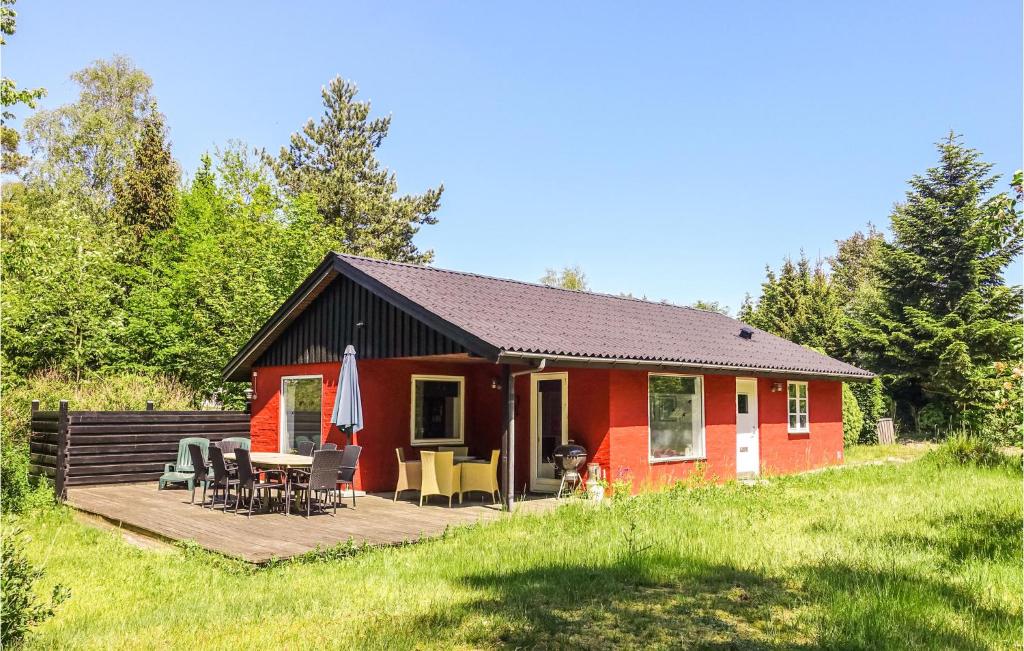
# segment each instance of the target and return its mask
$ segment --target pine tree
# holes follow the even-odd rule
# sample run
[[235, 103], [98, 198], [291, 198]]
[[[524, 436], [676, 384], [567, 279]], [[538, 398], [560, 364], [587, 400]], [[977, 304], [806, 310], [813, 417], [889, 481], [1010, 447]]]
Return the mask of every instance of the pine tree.
[[831, 283], [822, 263], [818, 261], [813, 266], [803, 253], [795, 264], [788, 258], [784, 261], [778, 273], [766, 266], [766, 279], [762, 286], [762, 296], [753, 304], [748, 295], [740, 309], [740, 319], [754, 326], [795, 342], [834, 355], [840, 354], [840, 343], [839, 332], [842, 313]]
[[852, 324], [859, 347], [863, 350], [870, 368], [885, 375], [887, 385], [917, 428], [942, 429], [962, 424], [981, 425], [997, 395], [996, 363], [1021, 358], [1021, 286], [1007, 286], [1002, 272], [1022, 250], [1022, 219], [1015, 202], [1004, 194], [988, 196], [999, 181], [977, 151], [964, 147], [953, 133], [938, 145], [940, 164], [911, 179], [905, 201], [891, 213], [893, 241], [881, 243], [874, 268], [879, 289], [874, 305]]
[[154, 105], [143, 123], [141, 132], [132, 157], [123, 174], [114, 180], [114, 211], [137, 245], [150, 231], [166, 229], [171, 222], [177, 198], [177, 186], [179, 178], [179, 169], [172, 157], [170, 146], [166, 139], [166, 130], [163, 117]]
[[439, 207], [443, 186], [415, 195], [396, 196], [398, 189], [395, 173], [381, 166], [375, 155], [389, 131], [391, 117], [369, 119], [370, 103], [356, 101], [357, 86], [340, 78], [334, 78], [322, 92], [325, 110], [319, 121], [308, 120], [300, 133], [293, 134], [288, 147], [283, 147], [276, 158], [264, 153], [264, 159], [272, 168], [280, 185], [293, 196], [308, 192], [315, 197], [318, 212], [327, 223], [341, 225], [342, 241], [338, 243], [344, 250], [358, 254], [426, 264], [432, 259], [432, 251], [418, 251], [412, 240], [421, 225], [437, 223], [433, 214]]

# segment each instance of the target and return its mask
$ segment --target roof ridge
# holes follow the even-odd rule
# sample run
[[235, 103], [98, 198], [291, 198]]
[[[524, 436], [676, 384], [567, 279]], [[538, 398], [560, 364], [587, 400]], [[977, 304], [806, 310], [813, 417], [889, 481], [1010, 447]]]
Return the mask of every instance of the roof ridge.
[[634, 297], [587, 290], [577, 290], [527, 281], [458, 270], [435, 267], [426, 265], [382, 259], [334, 251], [335, 255], [344, 258], [353, 258], [379, 264], [411, 268], [478, 278], [565, 292], [573, 294], [585, 294], [657, 306], [665, 306], [683, 310], [688, 310], [717, 315], [739, 321], [726, 314], [711, 310], [673, 303], [666, 300], [656, 301]]

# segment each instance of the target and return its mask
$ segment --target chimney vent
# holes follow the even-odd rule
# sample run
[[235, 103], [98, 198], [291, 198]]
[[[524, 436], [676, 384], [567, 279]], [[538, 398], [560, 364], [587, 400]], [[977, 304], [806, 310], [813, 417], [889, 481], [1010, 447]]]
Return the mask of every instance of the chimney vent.
[[739, 335], [740, 337], [748, 340], [752, 339], [754, 332], [753, 328], [746, 326], [741, 327]]

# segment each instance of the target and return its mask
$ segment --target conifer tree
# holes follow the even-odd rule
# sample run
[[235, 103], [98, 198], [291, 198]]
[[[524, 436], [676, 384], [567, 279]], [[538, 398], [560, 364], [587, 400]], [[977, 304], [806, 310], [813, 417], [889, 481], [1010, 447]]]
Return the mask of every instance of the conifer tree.
[[841, 318], [841, 311], [829, 278], [821, 261], [813, 263], [802, 253], [800, 259], [796, 263], [787, 258], [777, 273], [766, 266], [766, 279], [762, 286], [762, 295], [755, 304], [747, 296], [740, 310], [740, 318], [747, 323], [797, 343], [811, 347], [831, 355], [840, 355], [839, 330]]
[[962, 424], [980, 426], [995, 401], [1002, 380], [997, 375], [998, 363], [1021, 358], [1021, 286], [1007, 286], [1003, 271], [1022, 250], [1022, 219], [1015, 200], [1005, 194], [990, 196], [999, 181], [977, 151], [963, 146], [958, 137], [953, 134], [938, 144], [939, 164], [912, 178], [905, 202], [898, 204], [891, 215], [893, 240], [881, 243], [874, 268], [879, 290], [873, 306], [851, 325], [870, 369], [883, 374], [897, 401], [906, 408], [914, 427], [937, 431]]
[[341, 226], [342, 241], [337, 244], [348, 252], [403, 261], [426, 263], [432, 259], [432, 251], [418, 251], [412, 240], [421, 225], [437, 223], [434, 214], [439, 207], [443, 186], [428, 190], [422, 195], [399, 195], [395, 172], [381, 166], [375, 155], [389, 131], [391, 117], [370, 118], [370, 103], [356, 100], [357, 86], [336, 76], [322, 92], [325, 109], [319, 121], [309, 120], [299, 133], [294, 133], [288, 146], [282, 147], [277, 158], [264, 154], [264, 158], [273, 170], [281, 187], [292, 196], [308, 193], [315, 197], [318, 212], [327, 223]]
[[131, 159], [122, 175], [116, 178], [113, 186], [115, 211], [136, 244], [142, 241], [150, 231], [166, 229], [171, 222], [177, 198], [177, 186], [179, 178], [179, 169], [171, 154], [170, 145], [167, 141], [164, 120], [154, 105], [145, 119]]

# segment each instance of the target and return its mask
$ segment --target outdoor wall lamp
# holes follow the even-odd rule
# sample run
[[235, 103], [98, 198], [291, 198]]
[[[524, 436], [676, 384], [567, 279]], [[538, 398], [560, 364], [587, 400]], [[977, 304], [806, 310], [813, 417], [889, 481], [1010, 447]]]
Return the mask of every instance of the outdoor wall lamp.
[[775, 393], [776, 392], [781, 392], [783, 389], [783, 383], [777, 381], [772, 383], [771, 388], [771, 392]]
[[496, 378], [492, 378], [491, 383], [491, 388], [497, 390], [503, 389], [501, 384]]
[[251, 402], [255, 400], [257, 396], [255, 388], [257, 384], [257, 379], [258, 373], [255, 369], [252, 372], [252, 379], [251, 386], [245, 389], [244, 393], [248, 402]]

